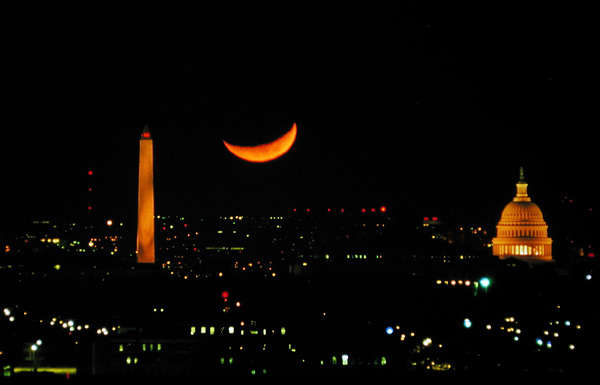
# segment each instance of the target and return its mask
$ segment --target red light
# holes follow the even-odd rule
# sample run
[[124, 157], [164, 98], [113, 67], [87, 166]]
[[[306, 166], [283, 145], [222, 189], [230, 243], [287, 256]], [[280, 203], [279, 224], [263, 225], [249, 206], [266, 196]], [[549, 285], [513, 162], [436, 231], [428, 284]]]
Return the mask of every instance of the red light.
[[328, 207], [327, 212], [331, 212], [331, 208], [329, 208]]
[[366, 209], [364, 208], [362, 208], [361, 211], [362, 213], [366, 213]]
[[374, 212], [372, 213], [376, 212], [376, 209], [375, 208], [371, 208], [371, 212]]
[[87, 209], [91, 211], [92, 210], [92, 206], [88, 206], [88, 208]]
[[309, 213], [311, 211], [310, 208], [307, 208], [306, 211], [307, 212]]
[[438, 221], [438, 217], [432, 217], [433, 222], [434, 221]]
[[590, 252], [586, 255], [590, 258], [594, 258], [595, 257], [595, 253], [594, 252]]
[[429, 217], [424, 217], [423, 221], [424, 220], [425, 221], [429, 221]]
[[90, 193], [92, 191], [92, 187], [89, 187], [88, 190]]
[[166, 227], [163, 226], [162, 229], [164, 232], [166, 229]]
[[142, 135], [143, 138], [150, 138], [150, 132], [143, 132]]
[[89, 170], [88, 173], [89, 176], [92, 176], [93, 175], [93, 171], [91, 170]]
[[223, 291], [221, 292], [221, 296], [223, 299], [227, 299], [229, 296], [229, 292], [227, 291]]
[[296, 212], [298, 210], [295, 208], [293, 208], [293, 212]]
[[184, 227], [187, 228], [188, 225], [184, 223]]
[[340, 211], [342, 213], [344, 213], [345, 209], [344, 211], [344, 208], [341, 208]]
[[387, 211], [387, 207], [385, 206], [381, 206], [380, 208], [380, 212], [381, 212], [383, 213]]

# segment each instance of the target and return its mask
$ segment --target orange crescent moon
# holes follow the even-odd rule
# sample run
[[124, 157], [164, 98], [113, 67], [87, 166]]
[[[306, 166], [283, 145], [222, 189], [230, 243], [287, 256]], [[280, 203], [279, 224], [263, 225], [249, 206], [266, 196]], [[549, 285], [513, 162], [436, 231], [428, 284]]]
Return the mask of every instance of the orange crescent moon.
[[289, 131], [277, 139], [271, 142], [254, 146], [240, 146], [231, 144], [223, 140], [225, 147], [234, 155], [246, 161], [251, 162], [262, 163], [271, 161], [280, 157], [290, 150], [296, 139], [297, 129], [296, 123], [294, 123]]

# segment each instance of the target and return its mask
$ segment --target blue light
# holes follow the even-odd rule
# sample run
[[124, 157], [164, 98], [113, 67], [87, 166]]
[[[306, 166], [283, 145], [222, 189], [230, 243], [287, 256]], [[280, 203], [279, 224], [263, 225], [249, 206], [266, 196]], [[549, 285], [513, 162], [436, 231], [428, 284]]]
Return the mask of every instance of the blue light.
[[470, 319], [469, 318], [465, 318], [463, 322], [463, 326], [466, 328], [470, 328], [472, 325], [472, 323]]
[[536, 344], [539, 346], [542, 346], [543, 344], [543, 340], [541, 338], [537, 338], [536, 340]]
[[385, 329], [386, 334], [390, 335], [393, 334], [394, 330], [393, 327], [389, 326]]
[[491, 282], [489, 278], [485, 277], [482, 277], [479, 282], [481, 286], [485, 289], [485, 288], [489, 287], [489, 286]]

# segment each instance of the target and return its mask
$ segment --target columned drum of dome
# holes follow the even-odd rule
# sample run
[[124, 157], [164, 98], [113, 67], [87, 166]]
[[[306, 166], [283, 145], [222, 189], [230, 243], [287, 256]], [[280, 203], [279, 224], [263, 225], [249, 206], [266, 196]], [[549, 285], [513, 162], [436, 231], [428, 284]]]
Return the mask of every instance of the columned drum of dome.
[[154, 217], [153, 165], [153, 142], [147, 126], [142, 133], [140, 140], [138, 192], [138, 209], [137, 240], [136, 251], [138, 263], [155, 263], [155, 240]]
[[552, 262], [552, 239], [548, 237], [548, 227], [538, 206], [532, 202], [527, 192], [527, 184], [524, 178], [523, 167], [520, 172], [520, 178], [516, 185], [517, 191], [513, 200], [506, 205], [497, 226], [497, 236], [492, 240], [493, 248], [493, 254], [501, 259], [514, 258], [528, 262]]

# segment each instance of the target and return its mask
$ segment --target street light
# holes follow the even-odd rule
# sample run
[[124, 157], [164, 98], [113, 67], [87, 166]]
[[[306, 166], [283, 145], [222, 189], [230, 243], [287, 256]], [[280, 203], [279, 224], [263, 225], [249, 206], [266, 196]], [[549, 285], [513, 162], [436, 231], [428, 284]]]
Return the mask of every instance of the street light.
[[491, 280], [487, 277], [482, 277], [479, 282], [481, 286], [485, 289], [487, 289], [491, 283]]

